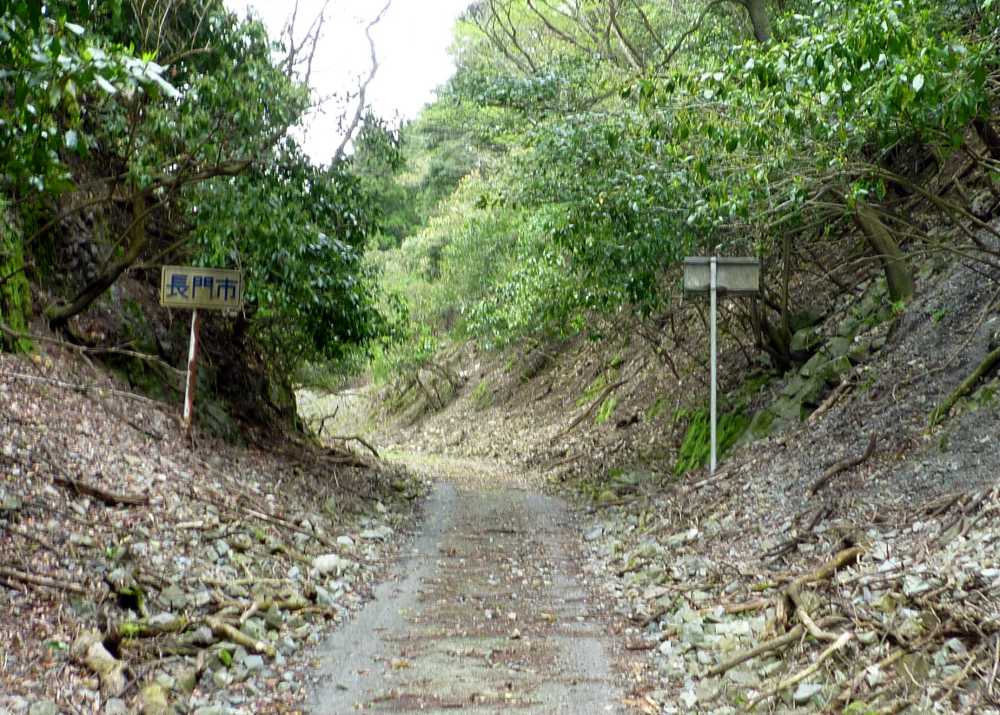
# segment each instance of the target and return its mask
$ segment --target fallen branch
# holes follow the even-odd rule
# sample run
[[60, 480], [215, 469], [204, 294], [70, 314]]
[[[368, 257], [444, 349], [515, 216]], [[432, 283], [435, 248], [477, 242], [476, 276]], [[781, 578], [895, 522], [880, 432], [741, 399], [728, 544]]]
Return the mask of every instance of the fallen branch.
[[60, 388], [83, 393], [94, 391], [113, 395], [161, 408], [165, 407], [163, 403], [126, 391], [95, 384], [77, 383], [70, 383], [54, 379], [6, 371], [0, 374], [4, 377], [35, 383], [52, 385]]
[[136, 506], [146, 506], [149, 502], [149, 496], [145, 494], [134, 494], [116, 493], [73, 479], [65, 477], [54, 477], [53, 482], [58, 485], [65, 487], [77, 493], [95, 498], [111, 506], [123, 505]]
[[261, 641], [256, 641], [232, 626], [216, 618], [210, 617], [206, 619], [206, 623], [216, 636], [232, 642], [258, 654], [263, 654], [273, 658], [275, 655], [274, 647], [267, 644]]
[[775, 687], [759, 696], [749, 704], [748, 709], [752, 710], [759, 704], [786, 689], [797, 684], [817, 672], [824, 662], [829, 659], [832, 655], [843, 648], [855, 635], [850, 632], [845, 632], [838, 637], [829, 647], [824, 650], [813, 664], [792, 676], [779, 682]]
[[737, 655], [730, 659], [712, 668], [706, 672], [706, 678], [721, 675], [747, 661], [776, 650], [783, 648], [799, 639], [804, 633], [803, 626], [797, 625], [785, 634], [781, 636], [768, 640], [749, 650]]
[[977, 383], [1000, 362], [1000, 348], [997, 348], [986, 357], [976, 368], [931, 414], [929, 427], [934, 427], [943, 422], [958, 400], [970, 393]]
[[0, 576], [33, 585], [46, 587], [70, 592], [81, 595], [86, 595], [87, 591], [79, 585], [62, 580], [29, 573], [8, 567], [0, 566]]
[[832, 408], [839, 398], [845, 394], [854, 384], [853, 379], [850, 377], [840, 383], [812, 414], [807, 418], [806, 423], [811, 424], [817, 421], [823, 415]]
[[842, 459], [831, 466], [817, 479], [811, 484], [808, 490], [810, 495], [814, 495], [824, 488], [833, 477], [843, 472], [854, 468], [866, 461], [874, 454], [877, 444], [877, 435], [873, 434], [870, 439], [869, 443], [863, 454], [859, 457]]
[[372, 445], [359, 435], [356, 435], [348, 437], [333, 436], [328, 438], [329, 440], [340, 441], [346, 444], [353, 441], [357, 442], [365, 447], [374, 455], [376, 459], [381, 459], [381, 458], [378, 452]]

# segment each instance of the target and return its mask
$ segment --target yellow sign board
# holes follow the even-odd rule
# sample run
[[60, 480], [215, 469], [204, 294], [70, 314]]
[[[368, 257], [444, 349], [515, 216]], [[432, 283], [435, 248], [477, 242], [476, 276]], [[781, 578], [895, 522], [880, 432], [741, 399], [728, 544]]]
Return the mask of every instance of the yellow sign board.
[[193, 267], [165, 266], [162, 269], [161, 282], [160, 304], [167, 307], [196, 309], [238, 309], [242, 306], [243, 296], [243, 283], [241, 271]]

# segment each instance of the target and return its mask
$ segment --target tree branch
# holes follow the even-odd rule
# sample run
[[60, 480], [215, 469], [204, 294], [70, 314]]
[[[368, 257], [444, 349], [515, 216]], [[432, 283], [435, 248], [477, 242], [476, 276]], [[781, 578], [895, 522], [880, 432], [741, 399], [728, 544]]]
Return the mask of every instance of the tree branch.
[[374, 78], [379, 67], [375, 43], [371, 33], [373, 28], [379, 23], [392, 4], [392, 0], [387, 0], [384, 6], [372, 21], [365, 27], [365, 34], [369, 44], [371, 65], [368, 75], [360, 84], [357, 98], [356, 109], [351, 121], [348, 125], [342, 140], [334, 153], [333, 162], [337, 163], [343, 159], [347, 147], [361, 122], [366, 106], [366, 99], [368, 87]]

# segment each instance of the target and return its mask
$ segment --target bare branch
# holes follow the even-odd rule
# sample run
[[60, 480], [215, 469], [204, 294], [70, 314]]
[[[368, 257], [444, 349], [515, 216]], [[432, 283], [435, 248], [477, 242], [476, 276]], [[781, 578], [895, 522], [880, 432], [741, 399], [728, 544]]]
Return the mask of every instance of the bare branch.
[[360, 84], [357, 96], [355, 112], [347, 127], [341, 142], [334, 154], [333, 160], [334, 164], [342, 160], [347, 147], [361, 122], [366, 106], [367, 89], [374, 78], [379, 67], [375, 43], [371, 33], [373, 29], [382, 19], [391, 6], [393, 0], [387, 0], [384, 6], [372, 21], [365, 27], [365, 34], [369, 44], [371, 66], [368, 74]]

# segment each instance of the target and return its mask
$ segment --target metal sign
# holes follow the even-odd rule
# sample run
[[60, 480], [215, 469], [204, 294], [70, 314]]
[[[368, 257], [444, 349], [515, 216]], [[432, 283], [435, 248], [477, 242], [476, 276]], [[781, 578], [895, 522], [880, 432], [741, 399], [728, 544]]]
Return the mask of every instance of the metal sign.
[[[717, 257], [716, 261], [717, 269], [717, 291], [732, 295], [755, 295], [759, 292], [761, 267], [760, 261], [754, 258], [729, 258]], [[710, 258], [700, 257], [689, 257], [684, 260], [684, 291], [690, 293], [708, 293], [710, 289]]]
[[178, 308], [220, 310], [241, 308], [243, 299], [243, 283], [241, 271], [191, 267], [163, 266], [161, 276], [160, 305], [167, 307]]
[[717, 464], [717, 297], [720, 292], [730, 295], [752, 296], [759, 292], [760, 280], [760, 262], [753, 258], [689, 257], [684, 260], [684, 292], [699, 294], [708, 292], [710, 299], [710, 437], [710, 474], [714, 475]]

